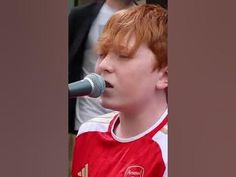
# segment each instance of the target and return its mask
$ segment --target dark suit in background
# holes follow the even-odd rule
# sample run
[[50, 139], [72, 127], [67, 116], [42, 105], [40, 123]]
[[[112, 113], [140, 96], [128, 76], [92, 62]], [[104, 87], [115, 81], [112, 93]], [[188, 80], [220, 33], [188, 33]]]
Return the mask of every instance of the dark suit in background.
[[[69, 16], [69, 71], [69, 83], [77, 81], [82, 79], [82, 71], [83, 59], [85, 48], [86, 41], [89, 33], [89, 31], [93, 22], [97, 16], [104, 2], [105, 1], [96, 1], [92, 3], [81, 7], [77, 7], [73, 9], [72, 10]], [[74, 99], [69, 99], [69, 123], [68, 121], [69, 129], [69, 133], [75, 134], [78, 132], [74, 129], [75, 119], [75, 114], [76, 98], [72, 98]]]
[[146, 0], [146, 3], [149, 4], [158, 4], [162, 6], [162, 7], [167, 9], [168, 7], [168, 0]]

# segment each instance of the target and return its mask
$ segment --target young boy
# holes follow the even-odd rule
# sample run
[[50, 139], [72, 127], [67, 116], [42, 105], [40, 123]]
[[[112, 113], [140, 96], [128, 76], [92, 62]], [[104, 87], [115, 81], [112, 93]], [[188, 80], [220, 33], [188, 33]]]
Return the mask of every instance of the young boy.
[[[111, 109], [118, 111], [92, 120], [91, 120], [82, 125], [78, 133], [74, 150], [72, 173], [72, 177], [158, 177], [167, 176], [167, 95], [168, 79], [167, 56], [167, 11], [159, 6], [151, 5], [142, 5], [129, 8], [114, 14], [108, 22], [97, 44], [97, 51], [99, 55], [96, 65], [96, 72], [105, 78], [106, 88], [104, 93], [101, 97], [101, 104], [105, 107]], [[107, 119], [110, 115], [110, 121]]]

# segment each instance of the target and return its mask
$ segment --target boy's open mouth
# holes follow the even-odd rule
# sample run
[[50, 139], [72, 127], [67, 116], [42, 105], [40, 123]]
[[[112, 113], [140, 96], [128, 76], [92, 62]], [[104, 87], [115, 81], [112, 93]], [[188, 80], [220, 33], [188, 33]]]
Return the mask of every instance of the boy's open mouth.
[[113, 84], [112, 86], [108, 81], [105, 81], [106, 88], [113, 88]]

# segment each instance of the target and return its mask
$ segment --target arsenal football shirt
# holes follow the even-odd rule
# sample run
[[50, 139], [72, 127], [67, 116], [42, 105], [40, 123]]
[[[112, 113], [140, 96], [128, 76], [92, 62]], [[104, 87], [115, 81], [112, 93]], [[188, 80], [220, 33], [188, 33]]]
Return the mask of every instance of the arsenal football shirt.
[[102, 117], [93, 119], [82, 125], [76, 139], [74, 150], [72, 169], [72, 177], [167, 177], [167, 151], [168, 146], [167, 127], [168, 118], [167, 117], [167, 109], [154, 125], [144, 132], [136, 136], [129, 138], [123, 138], [117, 137], [114, 133], [114, 129], [119, 123], [119, 113], [111, 113]]

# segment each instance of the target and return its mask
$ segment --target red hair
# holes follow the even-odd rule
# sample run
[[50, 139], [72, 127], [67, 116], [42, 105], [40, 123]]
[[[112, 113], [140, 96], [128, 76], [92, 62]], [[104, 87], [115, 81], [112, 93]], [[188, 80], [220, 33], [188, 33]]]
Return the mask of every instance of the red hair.
[[151, 51], [155, 54], [157, 61], [157, 68], [162, 68], [167, 66], [167, 25], [168, 19], [167, 10], [166, 10], [160, 6], [147, 4], [131, 7], [127, 9], [119, 11], [112, 16], [109, 20], [104, 29], [98, 41], [97, 46], [97, 52], [102, 55], [107, 54], [109, 50], [113, 50], [118, 51], [125, 47], [120, 44], [127, 44], [130, 38], [134, 35], [135, 37], [135, 45], [128, 51], [128, 55], [131, 56], [135, 53], [139, 46], [143, 43], [147, 44]]

